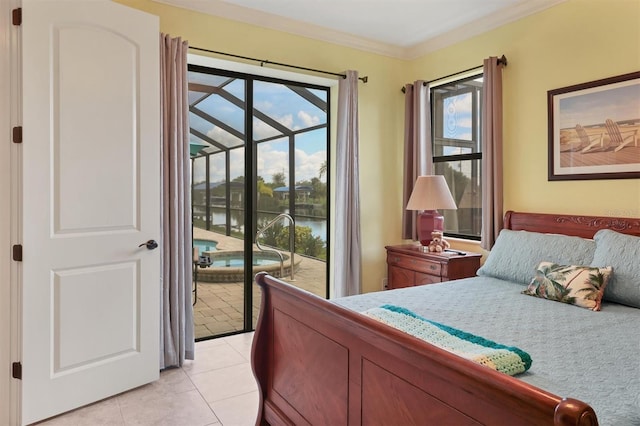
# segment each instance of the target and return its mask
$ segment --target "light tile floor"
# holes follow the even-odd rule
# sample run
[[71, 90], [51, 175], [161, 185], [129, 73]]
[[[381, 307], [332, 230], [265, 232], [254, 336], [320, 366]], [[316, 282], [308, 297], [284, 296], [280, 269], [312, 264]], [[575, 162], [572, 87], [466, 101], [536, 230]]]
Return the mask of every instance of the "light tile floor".
[[254, 425], [257, 416], [258, 398], [257, 386], [250, 367], [250, 352], [253, 333], [246, 333], [196, 343], [196, 361], [186, 361], [182, 368], [169, 369], [162, 372], [158, 381], [45, 421], [38, 424], [47, 426], [150, 425], [182, 426], [233, 425]]

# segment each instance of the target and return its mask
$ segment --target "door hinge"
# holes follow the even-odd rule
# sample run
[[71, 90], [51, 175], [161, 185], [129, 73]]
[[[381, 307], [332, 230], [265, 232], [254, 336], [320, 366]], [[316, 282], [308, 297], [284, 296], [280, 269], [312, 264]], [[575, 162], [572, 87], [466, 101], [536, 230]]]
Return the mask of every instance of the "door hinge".
[[17, 8], [12, 10], [12, 24], [16, 26], [17, 26], [21, 25], [22, 21], [22, 10], [21, 8]]
[[22, 143], [23, 139], [23, 137], [22, 126], [15, 126], [17, 127], [13, 127], [12, 136], [12, 138], [13, 142], [18, 144]]
[[22, 379], [22, 366], [20, 362], [13, 362], [12, 365], [12, 377], [16, 379]]
[[13, 250], [12, 257], [14, 261], [22, 261], [22, 245], [18, 244], [17, 245], [13, 245]]

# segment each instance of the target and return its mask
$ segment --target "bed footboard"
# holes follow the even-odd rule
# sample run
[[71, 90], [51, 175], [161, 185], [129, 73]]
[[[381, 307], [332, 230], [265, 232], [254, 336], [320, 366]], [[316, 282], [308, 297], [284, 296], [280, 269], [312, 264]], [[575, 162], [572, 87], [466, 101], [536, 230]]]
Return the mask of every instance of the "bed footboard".
[[259, 386], [260, 404], [257, 424], [334, 425], [382, 424], [393, 425], [425, 424], [452, 425], [597, 425], [596, 415], [590, 406], [578, 400], [564, 399], [518, 380], [456, 356], [362, 315], [331, 303], [312, 294], [289, 285], [264, 273], [256, 275], [256, 281], [262, 289], [262, 304], [252, 349], [252, 368]]

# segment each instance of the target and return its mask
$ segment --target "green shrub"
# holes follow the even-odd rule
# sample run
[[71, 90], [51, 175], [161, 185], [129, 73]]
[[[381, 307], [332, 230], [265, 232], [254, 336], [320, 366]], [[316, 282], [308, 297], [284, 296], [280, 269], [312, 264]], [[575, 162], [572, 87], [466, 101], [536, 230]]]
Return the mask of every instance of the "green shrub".
[[[302, 226], [295, 226], [295, 252], [304, 255], [322, 259], [326, 259], [326, 249], [325, 242], [318, 236], [314, 236], [310, 227]], [[260, 241], [263, 244], [285, 251], [289, 250], [289, 226], [285, 226], [279, 222], [273, 225], [268, 229], [264, 231], [263, 236]]]

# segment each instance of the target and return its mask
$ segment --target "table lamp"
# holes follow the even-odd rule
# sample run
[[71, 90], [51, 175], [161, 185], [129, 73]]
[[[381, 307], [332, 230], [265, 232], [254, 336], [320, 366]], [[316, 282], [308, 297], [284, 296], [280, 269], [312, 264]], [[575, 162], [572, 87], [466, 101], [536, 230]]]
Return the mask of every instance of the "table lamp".
[[428, 246], [432, 239], [432, 232], [437, 231], [444, 232], [444, 218], [436, 209], [458, 209], [452, 196], [444, 176], [440, 175], [427, 175], [418, 177], [406, 207], [407, 210], [418, 210], [417, 225], [418, 238], [423, 246]]

